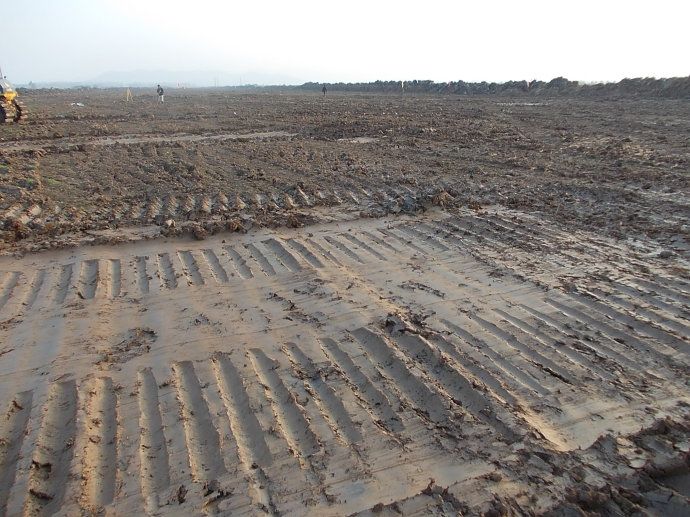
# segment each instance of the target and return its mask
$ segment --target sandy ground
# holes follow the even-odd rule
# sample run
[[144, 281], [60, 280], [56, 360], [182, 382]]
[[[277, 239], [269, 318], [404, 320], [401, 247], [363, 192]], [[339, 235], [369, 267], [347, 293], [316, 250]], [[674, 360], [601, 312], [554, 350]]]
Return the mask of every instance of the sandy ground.
[[124, 106], [116, 91], [29, 93], [35, 123], [0, 129], [4, 255], [0, 262], [0, 512], [9, 515], [85, 514], [542, 515], [686, 515], [690, 506], [690, 271], [688, 261], [688, 106], [674, 101], [572, 101], [554, 98], [526, 106], [509, 99], [448, 97], [249, 95], [179, 91], [164, 108], [139, 94], [136, 109]]

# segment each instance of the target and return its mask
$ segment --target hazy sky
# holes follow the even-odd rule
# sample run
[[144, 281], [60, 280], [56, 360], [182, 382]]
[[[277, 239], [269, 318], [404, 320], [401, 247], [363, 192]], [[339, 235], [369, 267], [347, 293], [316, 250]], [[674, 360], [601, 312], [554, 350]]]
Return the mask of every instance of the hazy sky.
[[548, 1], [534, 0], [453, 1], [269, 0], [19, 0], [3, 13], [1, 67], [9, 79], [17, 83], [32, 81], [91, 81], [110, 72], [154, 71], [210, 71], [224, 82], [271, 82], [275, 79], [297, 83], [308, 81], [369, 81], [379, 79], [414, 79], [490, 81], [517, 79], [550, 79], [559, 75], [578, 80], [618, 80], [624, 77], [648, 76], [665, 77], [690, 75], [690, 0], [613, 1], [609, 0]]

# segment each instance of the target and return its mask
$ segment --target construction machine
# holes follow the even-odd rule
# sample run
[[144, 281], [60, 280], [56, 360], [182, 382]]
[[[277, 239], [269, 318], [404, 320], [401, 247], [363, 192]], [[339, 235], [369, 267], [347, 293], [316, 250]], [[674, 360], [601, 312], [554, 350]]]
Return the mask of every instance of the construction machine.
[[26, 108], [17, 98], [17, 92], [7, 80], [0, 72], [0, 124], [4, 123], [17, 122], [25, 120], [27, 116], [27, 112]]

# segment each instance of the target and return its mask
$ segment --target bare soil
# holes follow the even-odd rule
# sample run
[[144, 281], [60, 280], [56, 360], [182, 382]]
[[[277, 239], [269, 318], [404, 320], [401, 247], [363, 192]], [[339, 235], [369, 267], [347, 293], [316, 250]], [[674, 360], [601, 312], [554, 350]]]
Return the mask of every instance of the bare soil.
[[646, 235], [669, 247], [687, 249], [690, 106], [683, 100], [642, 100], [592, 101], [549, 98], [526, 100], [495, 97], [368, 95], [237, 94], [209, 91], [171, 91], [164, 106], [156, 103], [153, 95], [135, 91], [135, 101], [126, 105], [122, 91], [87, 90], [28, 93], [24, 96], [34, 115], [27, 125], [0, 127], [2, 238], [10, 249], [32, 249], [59, 244], [61, 234], [130, 226], [197, 221], [211, 229], [233, 227], [239, 215], [261, 222], [268, 218], [284, 224], [288, 213], [298, 207], [317, 205], [344, 205], [372, 214], [412, 210], [446, 191], [445, 205], [480, 206], [495, 204], [542, 214], [569, 226], [596, 230], [618, 238]]
[[690, 268], [688, 261], [690, 105], [677, 100], [603, 100], [405, 95], [262, 93], [232, 94], [218, 90], [170, 90], [160, 106], [153, 92], [135, 91], [134, 103], [125, 104], [122, 90], [32, 91], [23, 96], [34, 117], [26, 124], [0, 127], [0, 208], [2, 216], [0, 271], [0, 515], [86, 514], [535, 515], [687, 515], [690, 508]]

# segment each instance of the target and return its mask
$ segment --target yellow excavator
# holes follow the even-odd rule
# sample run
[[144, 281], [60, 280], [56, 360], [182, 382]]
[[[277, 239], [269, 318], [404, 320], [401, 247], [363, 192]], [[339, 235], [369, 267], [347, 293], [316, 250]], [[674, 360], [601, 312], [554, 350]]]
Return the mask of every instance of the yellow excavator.
[[13, 87], [0, 72], [0, 124], [4, 123], [17, 122], [25, 120], [27, 116], [27, 112], [26, 108], [17, 98], [17, 93]]

